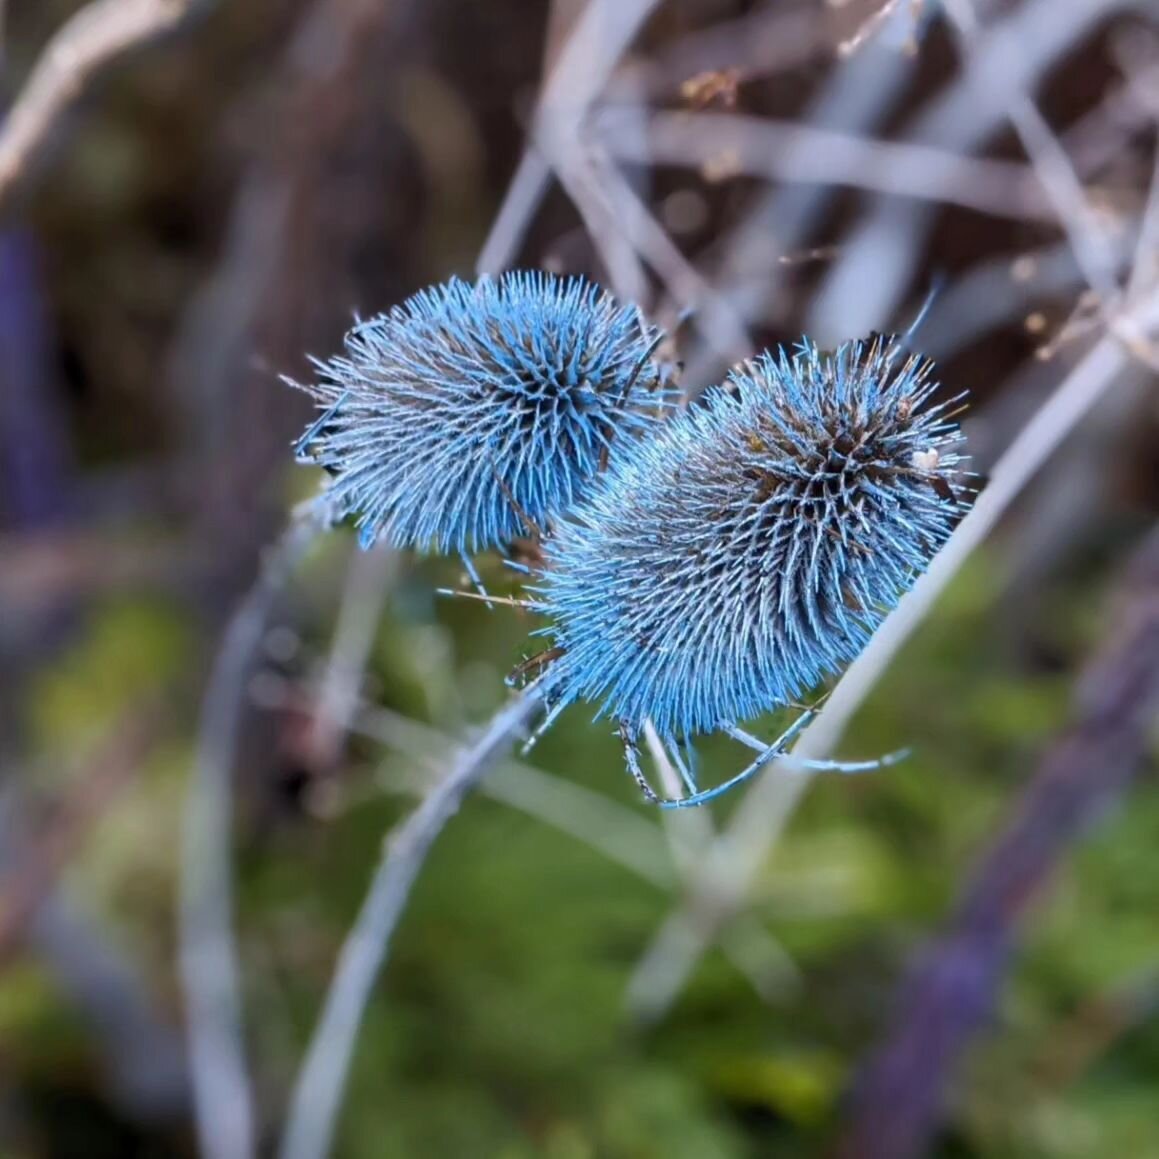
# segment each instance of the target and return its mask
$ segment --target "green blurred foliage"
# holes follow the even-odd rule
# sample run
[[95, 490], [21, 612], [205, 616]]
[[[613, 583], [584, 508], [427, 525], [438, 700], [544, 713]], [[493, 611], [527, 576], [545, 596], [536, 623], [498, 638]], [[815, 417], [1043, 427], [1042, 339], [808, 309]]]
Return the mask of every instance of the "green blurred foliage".
[[[992, 621], [993, 578], [985, 560], [969, 569], [875, 694], [849, 735], [846, 751], [866, 754], [911, 744], [912, 759], [876, 776], [819, 779], [761, 875], [750, 905], [793, 962], [764, 1002], [719, 951], [712, 951], [660, 1026], [632, 1026], [623, 999], [633, 967], [677, 897], [611, 862], [591, 846], [498, 803], [475, 798], [442, 836], [418, 886], [364, 1029], [342, 1134], [342, 1156], [724, 1156], [821, 1154], [837, 1120], [843, 1085], [881, 1028], [907, 954], [937, 929], [973, 857], [982, 851], [1051, 731], [1065, 720], [1070, 675], [1010, 659], [995, 671], [1004, 646]], [[1155, 1060], [1127, 1036], [1062, 1091], [1035, 1071], [1078, 1004], [1159, 958], [1152, 879], [1145, 871], [1159, 798], [1147, 783], [1073, 863], [1034, 925], [993, 1034], [983, 1041], [957, 1095], [952, 1154], [1092, 1155], [1142, 1129], [1134, 1097], [1154, 1075]], [[287, 831], [268, 854], [247, 863], [242, 927], [247, 931], [250, 991], [287, 1043], [300, 1050], [339, 943], [360, 899], [383, 836], [404, 805], [374, 788], [404, 782], [413, 763], [389, 753], [374, 774], [379, 750], [370, 745], [344, 788], [350, 803], [320, 832]], [[501, 672], [520, 656], [527, 624], [516, 611], [429, 599], [433, 586], [455, 580], [453, 567], [426, 564], [402, 573], [373, 655], [383, 703], [428, 719], [469, 700], [473, 717], [501, 700]], [[588, 722], [582, 709], [571, 712], [535, 751], [535, 764], [611, 797], [652, 821], [625, 773], [608, 725]], [[1088, 595], [1074, 590], [1051, 599], [1052, 618], [1031, 630], [1051, 631], [1059, 607], [1081, 615]], [[713, 739], [702, 747], [706, 769], [739, 759], [732, 746]], [[1114, 1100], [1103, 1091], [1111, 1059], [1123, 1074]], [[1130, 1152], [1159, 1153], [1158, 1124]]]
[[[481, 794], [469, 801], [438, 842], [417, 887], [363, 1027], [337, 1154], [345, 1159], [439, 1156], [646, 1159], [824, 1155], [848, 1080], [885, 1025], [907, 956], [937, 931], [971, 864], [986, 847], [1047, 738], [1065, 721], [1072, 666], [1095, 630], [1088, 585], [1050, 592], [1049, 615], [1023, 626], [1026, 638], [1044, 632], [1067, 662], [1044, 666], [1013, 653], [994, 620], [995, 568], [985, 557], [969, 567], [860, 713], [843, 747], [857, 756], [912, 745], [912, 758], [876, 775], [819, 777], [761, 873], [746, 912], [772, 935], [784, 958], [766, 962], [763, 998], [720, 950], [712, 950], [657, 1026], [634, 1025], [624, 995], [639, 958], [681, 894], [672, 871], [649, 881], [587, 842]], [[1159, 1122], [1152, 1113], [1159, 1035], [1148, 1015], [1159, 1000], [1159, 883], [1147, 869], [1159, 820], [1159, 794], [1147, 779], [1072, 858], [1030, 925], [994, 1025], [973, 1050], [959, 1079], [942, 1153], [975, 1157], [1159, 1154]], [[354, 737], [322, 810], [262, 812], [271, 781], [268, 727], [260, 722], [239, 774], [239, 915], [252, 1043], [273, 1124], [334, 962], [389, 827], [408, 809], [416, 779], [431, 767], [368, 737]], [[530, 623], [519, 611], [433, 597], [433, 588], [458, 580], [453, 565], [400, 561], [372, 653], [367, 689], [382, 707], [453, 732], [502, 702], [502, 674], [524, 653]], [[66, 791], [78, 739], [109, 727], [133, 700], [179, 678], [192, 650], [188, 631], [164, 605], [126, 599], [95, 608], [69, 648], [31, 687], [28, 720], [45, 793]], [[94, 829], [68, 876], [148, 965], [157, 993], [172, 994], [171, 904], [185, 749], [155, 752], [136, 784]], [[35, 1083], [64, 1058], [84, 1059], [84, 1040], [52, 982], [28, 959], [0, 976], [0, 1034], [11, 1066]], [[604, 839], [619, 817], [652, 825], [658, 818], [638, 799], [606, 722], [592, 724], [581, 707], [568, 713], [533, 753], [535, 765], [612, 801]], [[281, 677], [308, 682], [324, 660], [350, 542], [339, 532], [303, 571], [291, 615], [311, 625]], [[701, 747], [705, 771], [743, 758], [730, 744], [713, 738]], [[715, 807], [721, 819], [740, 801], [737, 795]], [[1110, 1008], [1102, 1023], [1084, 1009]]]
[[[624, 1005], [629, 976], [680, 893], [670, 869], [649, 881], [585, 841], [499, 802], [476, 795], [440, 839], [424, 870], [363, 1028], [337, 1155], [349, 1159], [426, 1156], [651, 1159], [824, 1155], [848, 1080], [883, 1028], [907, 957], [939, 928], [970, 866], [985, 849], [1049, 735], [1065, 721], [1072, 666], [1098, 628], [1087, 586], [1051, 591], [1024, 637], [1045, 633], [1067, 663], [1044, 666], [1015, 654], [990, 611], [1000, 594], [996, 568], [976, 560], [889, 672], [848, 735], [844, 750], [856, 756], [912, 745], [912, 758], [879, 774], [818, 779], [760, 874], [747, 913], [771, 934], [783, 959], [766, 963], [764, 999], [717, 948], [707, 956], [658, 1026], [635, 1026]], [[1159, 1153], [1152, 1093], [1159, 1066], [1159, 1037], [1148, 1016], [1159, 1000], [1159, 883], [1146, 871], [1159, 821], [1159, 795], [1146, 780], [1074, 856], [1031, 924], [995, 1022], [964, 1065], [942, 1153], [974, 1157], [1058, 1157]], [[371, 737], [355, 737], [322, 809], [262, 816], [275, 764], [277, 722], [259, 722], [240, 769], [239, 912], [250, 1027], [272, 1124], [379, 849], [428, 765]], [[503, 702], [503, 673], [530, 648], [525, 614], [432, 595], [459, 577], [451, 564], [399, 560], [367, 672], [367, 691], [380, 706], [453, 733]], [[29, 688], [26, 719], [44, 793], [67, 794], [78, 736], [100, 736], [130, 705], [164, 685], [178, 686], [194, 652], [189, 630], [172, 606], [129, 597], [94, 607], [64, 653]], [[66, 877], [146, 964], [157, 992], [171, 994], [174, 852], [188, 750], [172, 743], [160, 750], [91, 835]], [[0, 1035], [13, 1066], [30, 1084], [89, 1083], [85, 1033], [31, 957], [0, 976]], [[627, 776], [611, 729], [574, 708], [534, 751], [534, 765], [607, 797], [617, 817], [656, 823]], [[340, 532], [308, 563], [288, 615], [310, 625], [282, 678], [309, 683], [323, 661], [350, 545]], [[743, 756], [716, 737], [700, 745], [706, 772]], [[1107, 1002], [1110, 1032], [1084, 1009]], [[715, 807], [723, 819], [740, 797]], [[657, 865], [666, 847], [655, 830]]]

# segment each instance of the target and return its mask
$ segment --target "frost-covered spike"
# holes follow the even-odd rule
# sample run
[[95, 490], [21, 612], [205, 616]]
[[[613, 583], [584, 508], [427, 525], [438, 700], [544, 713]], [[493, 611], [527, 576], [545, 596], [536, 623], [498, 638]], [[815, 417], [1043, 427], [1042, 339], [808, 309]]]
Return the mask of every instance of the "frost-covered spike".
[[323, 467], [333, 476], [327, 499], [339, 511], [355, 517], [363, 547], [384, 539], [395, 546], [452, 553], [482, 551], [528, 534], [528, 523], [544, 530], [581, 499], [606, 460], [658, 416], [665, 405], [662, 369], [653, 356], [661, 332], [647, 323], [636, 306], [621, 304], [590, 281], [538, 272], [515, 272], [470, 283], [458, 279], [421, 291], [388, 312], [358, 324], [346, 335], [344, 355], [315, 361], [316, 381], [295, 385], [314, 396], [322, 412], [296, 446], [300, 457]]
[[543, 631], [559, 654], [550, 671], [552, 695], [560, 701], [587, 700], [633, 735], [649, 718], [662, 736], [680, 737], [713, 732], [796, 700], [859, 653], [881, 620], [941, 547], [962, 511], [952, 485], [959, 468], [960, 434], [929, 401], [935, 390], [932, 362], [906, 352], [896, 337], [876, 336], [824, 353], [806, 339], [791, 352], [766, 353], [734, 370], [723, 385], [706, 391], [701, 404], [678, 413], [621, 458], [543, 547], [543, 570], [532, 589], [538, 610], [550, 619]]

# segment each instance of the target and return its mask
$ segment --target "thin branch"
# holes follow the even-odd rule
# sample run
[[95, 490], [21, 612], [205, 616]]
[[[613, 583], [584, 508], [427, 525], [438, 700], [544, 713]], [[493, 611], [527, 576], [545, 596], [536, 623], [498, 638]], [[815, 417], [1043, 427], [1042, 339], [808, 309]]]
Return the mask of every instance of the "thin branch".
[[323, 1012], [294, 1087], [280, 1159], [323, 1159], [329, 1152], [346, 1078], [364, 1010], [415, 880], [435, 839], [459, 807], [462, 799], [502, 755], [513, 737], [523, 731], [542, 701], [537, 687], [531, 686], [498, 713], [478, 740], [462, 753], [451, 772], [430, 792], [404, 823], [384, 840], [383, 855], [354, 926], [343, 945]]
[[[671, 889], [675, 880], [656, 824], [641, 813], [584, 786], [514, 760], [505, 761], [479, 786], [482, 793], [569, 835], [661, 889]], [[436, 762], [440, 780], [449, 761], [461, 756], [461, 748], [439, 730], [382, 707], [363, 706], [352, 721], [353, 730], [427, 765]], [[432, 778], [422, 775], [415, 777], [415, 787], [427, 791]]]
[[909, 27], [901, 49], [908, 55], [917, 54], [921, 23], [925, 17], [922, 11], [923, 0], [909, 0], [905, 9], [899, 10], [900, 0], [886, 0], [882, 7], [872, 12], [849, 37], [837, 45], [838, 56], [847, 57], [859, 51], [862, 46], [878, 37], [892, 20], [896, 25], [903, 22]]
[[497, 273], [509, 265], [515, 257], [540, 202], [546, 193], [551, 181], [551, 167], [537, 150], [528, 147], [521, 159], [476, 264], [477, 273]]
[[[778, 259], [815, 241], [837, 189], [778, 183], [757, 196], [747, 214], [719, 240], [714, 263], [718, 287], [750, 323], [766, 317], [771, 304], [781, 311], [779, 294], [787, 270]], [[815, 97], [810, 101], [802, 119], [814, 126], [869, 136], [886, 121], [906, 90], [916, 59], [871, 44], [864, 52], [838, 62]], [[723, 369], [705, 350], [690, 356], [686, 380], [696, 383], [711, 380]], [[790, 169], [809, 162], [806, 144], [801, 141], [782, 162]]]
[[1119, 291], [1112, 272], [1115, 265], [1105, 231], [1101, 229], [1091, 206], [1085, 189], [1065, 149], [1034, 102], [1025, 95], [1012, 104], [1009, 116], [1043, 187], [1054, 204], [1060, 224], [1074, 252], [1076, 260], [1089, 286], [1098, 293], [1107, 309], [1112, 308]]
[[8, 202], [18, 185], [45, 155], [63, 118], [103, 74], [129, 51], [139, 49], [176, 29], [204, 0], [95, 0], [69, 19], [49, 42], [0, 130], [0, 208]]
[[[668, 839], [667, 859], [655, 821], [589, 788], [508, 759], [480, 784], [479, 791], [581, 842], [661, 890], [685, 887], [699, 870], [700, 853], [715, 832], [708, 810], [660, 811]], [[800, 973], [786, 950], [755, 917], [740, 918], [721, 934], [721, 951], [766, 1003], [782, 997], [786, 989], [799, 985]], [[386, 709], [364, 706], [351, 724], [354, 730], [437, 767], [441, 776], [448, 753], [460, 751], [440, 731]], [[646, 725], [645, 737], [668, 796], [678, 796], [682, 790], [678, 771], [673, 768], [651, 723]], [[415, 777], [425, 792], [427, 777]]]
[[[1004, 324], [1021, 324], [1038, 302], [1076, 297], [1084, 282], [1068, 241], [1060, 240], [1039, 249], [988, 256], [962, 271], [939, 295], [921, 328], [922, 351], [943, 363]], [[1137, 230], [1132, 223], [1113, 240], [1116, 271], [1125, 270], [1131, 262]]]
[[[1007, 115], [1034, 167], [1042, 186], [1053, 204], [1064, 232], [1073, 249], [1076, 260], [1089, 286], [1099, 294], [1105, 308], [1110, 309], [1119, 290], [1110, 272], [1107, 241], [1095, 218], [1081, 182], [1065, 149], [1030, 96], [1023, 90], [1011, 99]], [[979, 36], [977, 16], [970, 0], [944, 0], [945, 9], [958, 31], [959, 37], [967, 54], [972, 52]]]
[[552, 163], [561, 185], [576, 208], [606, 270], [613, 290], [625, 301], [646, 302], [648, 295], [648, 280], [637, 248], [627, 234], [607, 198], [598, 174], [580, 150], [577, 141], [573, 147], [556, 148]]
[[591, 159], [597, 190], [609, 207], [612, 226], [661, 278], [671, 299], [681, 308], [693, 310], [693, 321], [707, 343], [732, 362], [752, 353], [753, 344], [742, 319], [734, 307], [705, 280], [674, 243], [643, 201], [612, 162], [598, 148]]
[[245, 698], [244, 690], [273, 603], [286, 580], [324, 525], [317, 518], [298, 518], [290, 526], [281, 541], [266, 553], [258, 579], [232, 617], [208, 681], [184, 817], [179, 918], [179, 961], [187, 1008], [191, 1073], [199, 1138], [207, 1159], [247, 1159], [254, 1154], [255, 1122], [243, 1040], [239, 975], [234, 942], [230, 860], [232, 825], [232, 773]]
[[660, 0], [590, 0], [563, 48], [543, 88], [529, 136], [530, 143], [478, 258], [477, 271], [494, 273], [511, 263], [533, 214], [548, 187], [551, 171], [575, 149], [579, 128], [590, 105], [605, 84], [616, 63]]
[[1159, 93], [1159, 57], [1141, 62], [1128, 64], [1119, 58], [1115, 63], [1125, 73], [1119, 83], [1109, 86], [1100, 99], [1066, 127], [1061, 137], [1065, 150], [1079, 172], [1091, 174], [1105, 170], [1121, 158], [1126, 141], [1147, 129], [1159, 114], [1159, 101], [1147, 95]]
[[791, 955], [756, 915], [746, 914], [740, 916], [720, 934], [720, 948], [763, 1001], [770, 1004], [784, 1000], [787, 993], [800, 989], [803, 979], [801, 969]]
[[[684, 810], [645, 814], [592, 789], [509, 758], [480, 783], [477, 791], [579, 841], [659, 889], [670, 892], [699, 871], [701, 849], [715, 832], [708, 810]], [[461, 755], [462, 747], [437, 728], [377, 705], [361, 704], [350, 722], [351, 731], [405, 754], [431, 771], [427, 774], [416, 767], [411, 775], [392, 767], [388, 783], [383, 776], [375, 777], [379, 790], [413, 791], [419, 796], [429, 791], [433, 774], [440, 780], [449, 761]], [[756, 918], [743, 917], [721, 935], [721, 950], [764, 1001], [768, 1002], [799, 982], [799, 973], [788, 954]], [[315, 694], [268, 673], [256, 695], [263, 707], [308, 714]], [[668, 796], [680, 795], [680, 777], [661, 748], [653, 751]], [[650, 747], [660, 741], [651, 725], [644, 731]], [[666, 853], [657, 819], [668, 829], [669, 847]]]
[[357, 710], [365, 671], [373, 647], [387, 592], [397, 571], [398, 554], [386, 547], [380, 546], [367, 552], [353, 546], [329, 658], [319, 691], [308, 742], [310, 759], [321, 768], [331, 767], [339, 759], [345, 735]]
[[[699, 871], [702, 851], [715, 833], [709, 810], [660, 811], [668, 839], [667, 858], [655, 820], [586, 787], [519, 762], [507, 760], [482, 782], [478, 791], [580, 841], [660, 889], [684, 888]], [[756, 918], [742, 917], [721, 935], [721, 950], [764, 1001], [769, 1001], [799, 982], [799, 972], [786, 951]], [[448, 756], [459, 751], [441, 731], [381, 707], [363, 706], [352, 723], [353, 730], [426, 763], [437, 762], [440, 775]], [[645, 737], [668, 796], [678, 796], [682, 790], [679, 775], [668, 758], [652, 725], [645, 727]], [[414, 782], [425, 790], [428, 780], [420, 775]], [[284, 696], [276, 701], [283, 709], [290, 702]]]
[[1159, 140], [1156, 140], [1152, 173], [1137, 244], [1135, 262], [1128, 283], [1127, 296], [1132, 301], [1159, 277]]
[[[703, 852], [717, 835], [711, 812], [707, 810], [663, 810], [661, 814], [661, 823], [664, 827], [670, 856], [684, 883], [691, 882], [698, 870]], [[659, 776], [665, 795], [673, 799], [687, 792], [679, 773], [675, 768], [652, 722], [647, 721], [644, 728], [644, 739]]]
[[[935, 145], [964, 155], [978, 148], [1005, 123], [1012, 100], [1038, 86], [1042, 77], [1096, 26], [1131, 4], [1131, 0], [1026, 0], [984, 29], [956, 79], [927, 104], [913, 120], [906, 134], [910, 143]], [[899, 205], [891, 200], [878, 200], [843, 245], [843, 260], [830, 270], [812, 306], [805, 329], [818, 335], [865, 333], [891, 319], [908, 285], [936, 216], [933, 204]], [[875, 287], [872, 296], [863, 291], [868, 283]]]
[[1146, 753], [1159, 699], [1159, 531], [1151, 533], [1128, 569], [1116, 625], [1108, 641], [1086, 665], [1076, 686], [1076, 721], [1049, 748], [1013, 810], [1007, 826], [978, 865], [959, 902], [948, 930], [922, 958], [906, 984], [900, 1018], [855, 1085], [850, 1122], [837, 1153], [854, 1159], [904, 1159], [926, 1153], [941, 1116], [943, 1090], [963, 1049], [987, 1020], [999, 992], [1012, 946], [1027, 909], [1070, 848], [1126, 789]]
[[889, 142], [824, 128], [727, 113], [660, 113], [651, 116], [644, 141], [618, 132], [615, 115], [607, 114], [601, 121], [606, 145], [619, 159], [636, 163], [671, 164], [701, 168], [727, 155], [730, 166], [736, 173], [788, 182], [856, 187], [880, 193], [960, 206], [1002, 218], [1055, 221], [1059, 216], [1033, 169], [1023, 163], [973, 158], [919, 142]]

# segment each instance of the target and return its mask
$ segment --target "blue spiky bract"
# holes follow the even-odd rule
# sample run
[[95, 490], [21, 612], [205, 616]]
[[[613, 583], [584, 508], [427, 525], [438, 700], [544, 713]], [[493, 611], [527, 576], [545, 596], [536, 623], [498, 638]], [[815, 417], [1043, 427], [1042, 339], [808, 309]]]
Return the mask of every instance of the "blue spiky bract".
[[825, 353], [806, 340], [791, 353], [763, 354], [705, 393], [701, 404], [678, 413], [605, 476], [592, 495], [544, 546], [545, 566], [534, 592], [537, 608], [551, 619], [544, 631], [560, 654], [550, 670], [557, 701], [594, 701], [602, 714], [638, 727], [650, 718], [664, 738], [686, 737], [734, 724], [797, 699], [859, 653], [883, 617], [943, 544], [961, 511], [949, 485], [959, 462], [957, 428], [945, 418], [949, 403], [931, 407], [932, 363], [904, 352], [899, 339], [877, 336]]
[[638, 434], [662, 408], [661, 370], [651, 353], [661, 334], [646, 323], [637, 307], [624, 305], [583, 278], [560, 278], [543, 272], [514, 272], [472, 283], [456, 279], [418, 293], [390, 311], [354, 327], [345, 338], [345, 356], [316, 362], [318, 381], [304, 386], [326, 412], [298, 444], [302, 459], [325, 467], [334, 478], [326, 499], [338, 512], [355, 516], [363, 547], [383, 539], [395, 546], [457, 553], [489, 549], [529, 533], [528, 523], [543, 529], [575, 503], [622, 441]]

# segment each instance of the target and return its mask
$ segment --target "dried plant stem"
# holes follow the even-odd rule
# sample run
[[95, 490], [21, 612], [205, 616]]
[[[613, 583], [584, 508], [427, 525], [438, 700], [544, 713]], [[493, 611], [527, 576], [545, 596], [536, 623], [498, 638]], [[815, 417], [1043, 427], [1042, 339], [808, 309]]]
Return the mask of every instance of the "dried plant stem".
[[0, 132], [0, 207], [6, 203], [23, 177], [28, 174], [47, 149], [63, 118], [102, 73], [129, 51], [145, 45], [177, 28], [203, 0], [94, 0], [68, 20], [48, 44], [12, 108]]
[[[658, 811], [652, 818], [589, 788], [509, 759], [494, 770], [479, 787], [480, 792], [570, 836], [654, 886], [670, 891], [699, 873], [700, 853], [715, 833], [711, 815], [707, 810]], [[756, 917], [743, 917], [721, 935], [721, 950], [762, 999], [770, 1000], [799, 979], [789, 956]], [[428, 766], [441, 777], [449, 758], [460, 750], [438, 730], [381, 707], [362, 706], [351, 728]], [[652, 726], [645, 727], [645, 739], [669, 797], [682, 793], [680, 779]], [[431, 777], [417, 770], [413, 782], [416, 790], [427, 792]], [[399, 790], [398, 768], [391, 769], [391, 788]], [[666, 830], [667, 850], [656, 821]]]
[[405, 822], [384, 840], [383, 853], [360, 913], [340, 952], [337, 969], [318, 1024], [294, 1088], [281, 1152], [281, 1159], [321, 1159], [328, 1154], [356, 1038], [370, 993], [387, 953], [391, 939], [429, 849], [466, 794], [502, 755], [514, 736], [523, 731], [542, 701], [538, 689], [532, 685], [494, 717], [480, 738], [460, 755], [450, 773], [432, 789]]
[[[1025, 0], [1016, 6], [1002, 6], [1001, 13], [976, 37], [956, 79], [937, 93], [910, 122], [905, 133], [909, 143], [934, 145], [961, 154], [971, 153], [1006, 123], [1011, 104], [1037, 88], [1043, 77], [1096, 26], [1130, 4], [1130, 0]], [[893, 317], [912, 277], [934, 221], [934, 203], [901, 204], [880, 196], [842, 244], [843, 259], [828, 272], [806, 318], [806, 330], [817, 335], [867, 332]], [[864, 294], [866, 284], [874, 285], [874, 295]]]
[[[481, 793], [576, 839], [651, 884], [666, 890], [672, 888], [676, 880], [655, 819], [592, 789], [518, 761], [507, 758], [478, 786]], [[384, 791], [412, 791], [421, 796], [446, 775], [445, 770], [462, 752], [461, 746], [441, 730], [381, 706], [365, 704], [359, 707], [351, 723], [351, 730], [411, 759], [415, 770], [408, 775], [393, 762], [376, 777]], [[297, 703], [291, 691], [281, 703]]]
[[1105, 646], [1087, 663], [1077, 685], [1075, 721], [1046, 752], [1035, 775], [1012, 810], [1008, 824], [976, 868], [947, 931], [925, 955], [904, 987], [904, 1006], [884, 1045], [870, 1059], [855, 1089], [850, 1123], [837, 1153], [850, 1159], [905, 1159], [925, 1153], [941, 1115], [941, 1094], [959, 1054], [990, 1015], [1021, 919], [1069, 848], [1128, 786], [1146, 751], [1159, 700], [1159, 533], [1150, 534], [1128, 570], [1116, 627]]
[[1035, 169], [1023, 163], [973, 157], [921, 142], [894, 142], [821, 127], [726, 113], [661, 112], [650, 115], [644, 135], [624, 133], [621, 114], [614, 110], [599, 122], [608, 149], [618, 159], [636, 164], [681, 165], [704, 169], [717, 164], [728, 165], [729, 171], [776, 181], [849, 187], [940, 204], [955, 204], [999, 217], [1055, 222], [1060, 214]]
[[590, 0], [571, 31], [543, 87], [533, 122], [531, 141], [478, 258], [477, 269], [479, 273], [496, 273], [510, 263], [549, 184], [553, 168], [562, 166], [566, 175], [575, 172], [579, 130], [589, 107], [607, 81], [615, 64], [660, 0]]
[[[1098, 293], [1105, 308], [1110, 308], [1118, 294], [1106, 236], [1100, 228], [1081, 181], [1065, 149], [1030, 96], [1022, 92], [1011, 97], [1007, 114], [1058, 216], [1060, 224], [1073, 250], [1076, 261], [1090, 287]], [[964, 50], [967, 54], [972, 51], [979, 34], [979, 23], [971, 0], [944, 0], [945, 9], [956, 29]]]
[[644, 202], [616, 166], [594, 145], [589, 151], [589, 161], [599, 197], [607, 203], [613, 231], [619, 234], [631, 250], [650, 265], [661, 278], [672, 300], [682, 310], [689, 309], [707, 344], [731, 361], [738, 361], [752, 351], [753, 343], [742, 318], [726, 299], [717, 293], [681, 252]]
[[399, 554], [380, 544], [369, 552], [353, 547], [328, 663], [319, 689], [311, 726], [309, 749], [311, 758], [323, 768], [331, 767], [340, 757], [344, 740], [358, 706], [362, 683], [371, 654], [385, 601], [398, 569]]
[[238, 966], [234, 942], [230, 862], [233, 763], [245, 700], [245, 685], [266, 626], [269, 610], [286, 580], [324, 525], [314, 518], [298, 518], [265, 557], [258, 579], [231, 618], [208, 682], [184, 818], [179, 914], [179, 955], [181, 976], [186, 1000], [191, 1073], [197, 1127], [202, 1153], [209, 1159], [247, 1159], [254, 1154], [255, 1129], [251, 1090], [245, 1061]]

